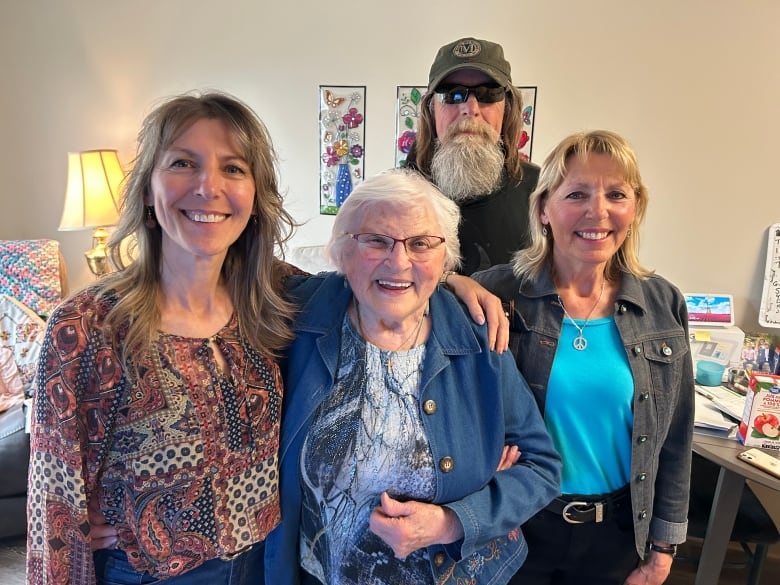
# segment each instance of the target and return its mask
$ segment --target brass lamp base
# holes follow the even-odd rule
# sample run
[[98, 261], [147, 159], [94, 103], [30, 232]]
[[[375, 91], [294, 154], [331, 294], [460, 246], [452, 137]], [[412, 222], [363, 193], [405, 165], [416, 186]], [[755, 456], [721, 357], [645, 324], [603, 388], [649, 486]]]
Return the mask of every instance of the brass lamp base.
[[93, 248], [84, 253], [91, 272], [97, 276], [101, 276], [109, 272], [110, 268], [107, 250], [107, 241], [110, 234], [106, 229], [101, 227], [94, 230], [93, 235]]

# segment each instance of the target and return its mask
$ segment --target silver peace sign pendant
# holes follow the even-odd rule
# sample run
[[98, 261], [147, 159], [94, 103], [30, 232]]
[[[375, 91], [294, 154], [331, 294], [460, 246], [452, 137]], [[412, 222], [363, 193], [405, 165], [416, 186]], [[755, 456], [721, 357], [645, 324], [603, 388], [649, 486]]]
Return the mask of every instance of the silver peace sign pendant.
[[581, 351], [586, 349], [588, 342], [581, 334], [574, 338], [572, 344], [575, 350]]

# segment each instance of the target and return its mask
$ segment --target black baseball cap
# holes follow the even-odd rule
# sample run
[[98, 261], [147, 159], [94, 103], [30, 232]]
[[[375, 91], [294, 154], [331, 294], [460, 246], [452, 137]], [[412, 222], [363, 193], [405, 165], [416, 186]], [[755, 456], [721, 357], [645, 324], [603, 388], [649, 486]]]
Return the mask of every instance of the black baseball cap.
[[448, 74], [461, 69], [475, 69], [483, 72], [488, 75], [496, 82], [503, 87], [508, 87], [512, 85], [510, 64], [505, 60], [502, 45], [488, 41], [467, 37], [448, 44], [440, 48], [431, 67], [429, 75], [429, 90], [434, 91]]

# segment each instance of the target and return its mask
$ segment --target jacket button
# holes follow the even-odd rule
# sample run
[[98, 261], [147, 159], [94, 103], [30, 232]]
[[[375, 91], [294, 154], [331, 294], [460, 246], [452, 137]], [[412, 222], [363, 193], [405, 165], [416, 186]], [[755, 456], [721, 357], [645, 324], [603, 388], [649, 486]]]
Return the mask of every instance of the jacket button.
[[639, 513], [638, 518], [638, 519], [642, 520], [646, 518], [647, 516], [647, 511], [645, 510], [643, 510]]
[[647, 474], [645, 473], [641, 473], [638, 478], [640, 482], [641, 481], [645, 481], [647, 478]]
[[648, 440], [648, 436], [646, 435], [640, 435], [638, 438], [638, 443], [644, 443]]
[[446, 561], [446, 557], [445, 553], [441, 552], [437, 552], [434, 556], [433, 560], [434, 564], [437, 568], [442, 566], [445, 562]]
[[454, 459], [449, 456], [444, 456], [439, 462], [439, 467], [442, 472], [447, 473], [451, 472], [454, 468]]
[[638, 345], [634, 347], [633, 350], [636, 355], [638, 355], [642, 353], [642, 349], [641, 346]]
[[430, 399], [423, 402], [423, 409], [426, 414], [430, 415], [434, 414], [437, 410], [437, 405], [435, 401]]
[[623, 314], [626, 313], [627, 309], [627, 307], [623, 304], [621, 304], [619, 308], [619, 312]]
[[649, 398], [649, 394], [648, 392], [644, 392], [639, 395], [639, 399], [640, 401], [644, 401], [648, 399]]

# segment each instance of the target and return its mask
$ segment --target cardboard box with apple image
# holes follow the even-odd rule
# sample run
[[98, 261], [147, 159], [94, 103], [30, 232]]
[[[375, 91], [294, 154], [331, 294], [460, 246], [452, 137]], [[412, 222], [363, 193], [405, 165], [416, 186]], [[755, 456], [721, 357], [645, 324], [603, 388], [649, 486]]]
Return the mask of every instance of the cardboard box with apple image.
[[770, 450], [780, 450], [780, 376], [754, 373], [750, 375], [749, 384], [742, 420], [739, 426], [739, 439], [744, 445], [757, 447]]

